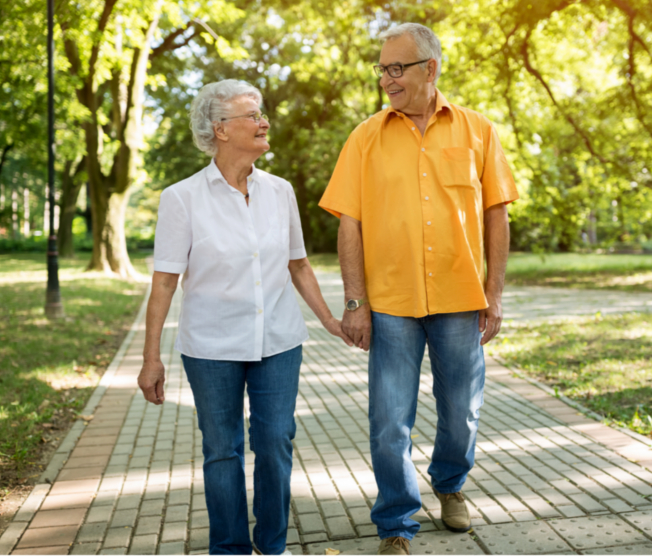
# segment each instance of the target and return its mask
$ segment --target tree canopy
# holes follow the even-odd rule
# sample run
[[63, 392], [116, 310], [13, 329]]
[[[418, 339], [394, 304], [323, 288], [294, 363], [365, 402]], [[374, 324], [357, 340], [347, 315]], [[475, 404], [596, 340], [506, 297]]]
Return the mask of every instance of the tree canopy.
[[[441, 39], [444, 53], [439, 87], [451, 101], [482, 112], [496, 124], [523, 198], [510, 207], [513, 247], [522, 250], [571, 250], [588, 245], [608, 247], [652, 240], [652, 113], [652, 6], [644, 0], [485, 0], [404, 1], [348, 0], [336, 3], [314, 0], [232, 1], [208, 0], [187, 4], [172, 0], [93, 0], [82, 4], [57, 1], [58, 169], [62, 180], [89, 180], [96, 227], [94, 265], [127, 273], [120, 245], [125, 207], [131, 203], [130, 217], [141, 226], [154, 219], [158, 192], [193, 173], [209, 162], [194, 146], [188, 124], [189, 104], [201, 85], [226, 78], [244, 79], [260, 88], [272, 125], [270, 133], [271, 150], [257, 165], [289, 180], [296, 189], [308, 249], [334, 251], [338, 221], [316, 207], [344, 142], [354, 127], [387, 104], [371, 68], [380, 53], [379, 32], [399, 22], [419, 22], [433, 29]], [[0, 7], [0, 154], [6, 162], [0, 166], [0, 183], [13, 186], [10, 164], [29, 159], [28, 169], [19, 175], [44, 176], [45, 24], [42, 6], [33, 0], [17, 3], [1, 2]]]

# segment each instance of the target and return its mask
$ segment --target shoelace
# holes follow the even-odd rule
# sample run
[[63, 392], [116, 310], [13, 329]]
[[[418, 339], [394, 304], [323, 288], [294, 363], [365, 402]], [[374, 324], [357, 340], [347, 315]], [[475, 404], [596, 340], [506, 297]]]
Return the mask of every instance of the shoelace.
[[459, 501], [462, 502], [464, 501], [464, 497], [462, 493], [461, 492], [457, 492], [455, 493], [450, 493], [445, 495], [444, 499], [444, 503], [448, 501], [452, 495], [453, 496]]
[[409, 554], [410, 552], [410, 544], [408, 540], [403, 537], [398, 536], [388, 539], [389, 543], [393, 548], [401, 550]]

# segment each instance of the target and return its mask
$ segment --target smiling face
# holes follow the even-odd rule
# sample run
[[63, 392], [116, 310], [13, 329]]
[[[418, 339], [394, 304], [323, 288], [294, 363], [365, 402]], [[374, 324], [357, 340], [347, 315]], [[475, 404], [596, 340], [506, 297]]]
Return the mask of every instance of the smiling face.
[[[248, 117], [239, 117], [220, 122], [219, 126], [215, 125], [218, 147], [218, 151], [228, 149], [233, 152], [246, 153], [258, 157], [271, 148], [267, 140], [267, 133], [270, 127], [270, 123], [261, 118], [258, 123]], [[230, 117], [260, 114], [260, 109], [256, 100], [247, 96], [241, 96], [233, 99], [230, 103]]]
[[[437, 61], [430, 59], [425, 69], [418, 65], [405, 68], [401, 77], [391, 77], [386, 70], [380, 80], [380, 84], [387, 94], [394, 109], [409, 115], [423, 113], [427, 108], [435, 92], [434, 80], [435, 80]], [[420, 60], [414, 38], [409, 34], [405, 34], [398, 37], [387, 40], [382, 47], [379, 63], [384, 66], [394, 63], [408, 64]]]

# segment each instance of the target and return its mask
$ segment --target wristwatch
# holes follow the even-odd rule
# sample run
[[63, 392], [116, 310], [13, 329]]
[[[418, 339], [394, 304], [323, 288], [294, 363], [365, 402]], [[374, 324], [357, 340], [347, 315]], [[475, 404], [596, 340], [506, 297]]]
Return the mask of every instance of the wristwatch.
[[354, 311], [362, 305], [366, 303], [368, 299], [362, 298], [364, 299], [351, 299], [347, 300], [345, 304], [346, 310], [350, 311]]

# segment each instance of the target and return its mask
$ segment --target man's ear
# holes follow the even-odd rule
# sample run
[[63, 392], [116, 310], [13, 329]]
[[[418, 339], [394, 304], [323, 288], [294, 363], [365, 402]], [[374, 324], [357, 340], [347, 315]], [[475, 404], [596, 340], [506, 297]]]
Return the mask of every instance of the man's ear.
[[434, 59], [430, 59], [427, 64], [428, 74], [428, 82], [432, 82], [435, 78], [437, 71], [437, 61]]

